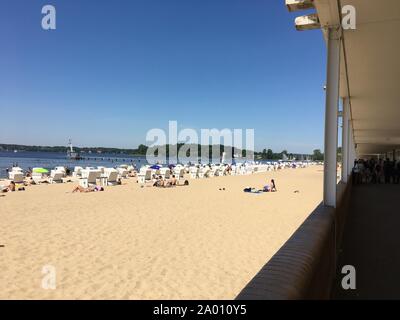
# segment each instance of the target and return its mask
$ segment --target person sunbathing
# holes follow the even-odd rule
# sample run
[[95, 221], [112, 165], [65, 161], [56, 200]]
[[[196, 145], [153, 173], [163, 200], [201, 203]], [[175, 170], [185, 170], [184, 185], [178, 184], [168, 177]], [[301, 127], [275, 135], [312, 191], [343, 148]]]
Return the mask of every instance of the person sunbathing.
[[73, 189], [72, 193], [78, 192], [83, 193], [96, 192], [100, 191], [104, 191], [104, 188], [100, 186], [96, 186], [85, 188], [79, 185], [77, 187]]
[[263, 192], [277, 192], [277, 191], [274, 179], [272, 179], [270, 184], [265, 185], [263, 189]]
[[158, 187], [165, 187], [167, 186], [167, 182], [164, 180], [162, 176], [158, 176], [157, 180], [156, 181], [153, 185], [153, 186]]
[[128, 176], [131, 177], [136, 177], [137, 175], [137, 171], [135, 170], [130, 172], [129, 172]]
[[176, 186], [177, 184], [177, 180], [175, 176], [176, 175], [172, 175], [172, 176], [171, 180], [170, 178], [166, 185], [167, 186]]
[[271, 190], [271, 186], [268, 184], [263, 187], [263, 192], [270, 192]]
[[10, 192], [14, 192], [16, 190], [16, 186], [14, 181], [11, 181], [9, 185], [9, 186], [6, 187], [1, 190], [1, 192], [5, 193]]
[[33, 179], [32, 177], [28, 177], [30, 178], [26, 178], [24, 182], [24, 186], [26, 186], [35, 185], [36, 183]]
[[178, 186], [187, 186], [189, 185], [189, 181], [187, 180], [185, 180], [183, 184], [179, 184], [179, 182], [176, 178], [174, 174], [172, 177], [172, 178], [167, 181], [164, 181], [161, 176], [158, 179], [154, 184], [153, 186], [165, 188], [173, 187]]

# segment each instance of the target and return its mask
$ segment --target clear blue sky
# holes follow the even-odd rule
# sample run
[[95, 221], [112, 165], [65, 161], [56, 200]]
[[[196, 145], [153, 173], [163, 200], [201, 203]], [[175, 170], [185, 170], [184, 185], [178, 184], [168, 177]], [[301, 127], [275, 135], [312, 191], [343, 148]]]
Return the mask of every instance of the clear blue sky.
[[[70, 137], [78, 146], [134, 147], [145, 142], [146, 132], [152, 128], [166, 128], [169, 120], [177, 120], [181, 128], [233, 128], [254, 128], [256, 150], [271, 148], [275, 151], [310, 152], [316, 148], [322, 148], [323, 138], [325, 63], [326, 48], [320, 31], [295, 32], [293, 19], [304, 12], [291, 14], [285, 9], [284, 0], [98, 0], [45, 0], [0, 0], [0, 108], [1, 112], [0, 143], [10, 143], [44, 145], [65, 145]], [[41, 27], [41, 9], [44, 4], [53, 4], [57, 10], [57, 31], [44, 31]]]

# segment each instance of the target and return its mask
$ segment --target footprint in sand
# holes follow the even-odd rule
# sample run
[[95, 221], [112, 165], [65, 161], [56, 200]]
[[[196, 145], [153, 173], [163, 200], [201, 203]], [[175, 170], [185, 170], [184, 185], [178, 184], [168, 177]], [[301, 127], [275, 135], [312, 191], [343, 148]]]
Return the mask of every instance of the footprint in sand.
[[143, 286], [142, 285], [141, 281], [136, 281], [134, 288], [135, 289], [139, 289]]

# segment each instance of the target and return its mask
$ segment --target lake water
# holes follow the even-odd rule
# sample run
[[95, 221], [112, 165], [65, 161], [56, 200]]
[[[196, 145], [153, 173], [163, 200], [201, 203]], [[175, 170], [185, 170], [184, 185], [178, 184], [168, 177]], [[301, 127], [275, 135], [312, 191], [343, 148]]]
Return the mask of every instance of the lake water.
[[65, 166], [73, 169], [75, 166], [90, 167], [95, 167], [99, 166], [112, 167], [118, 166], [122, 164], [134, 164], [139, 167], [147, 163], [145, 157], [135, 156], [130, 156], [118, 154], [82, 154], [84, 159], [80, 161], [68, 159], [67, 158], [65, 153], [47, 152], [18, 152], [16, 153], [12, 152], [0, 151], [0, 178], [7, 178], [7, 168], [11, 168], [13, 164], [18, 166], [25, 170], [36, 167], [42, 167], [50, 170], [57, 166]]

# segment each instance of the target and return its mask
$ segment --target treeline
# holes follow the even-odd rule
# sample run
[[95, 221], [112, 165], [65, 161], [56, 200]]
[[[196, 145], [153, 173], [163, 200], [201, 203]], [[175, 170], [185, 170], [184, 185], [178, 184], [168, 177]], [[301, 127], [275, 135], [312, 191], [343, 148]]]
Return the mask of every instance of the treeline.
[[[74, 151], [80, 153], [86, 153], [90, 152], [95, 153], [126, 154], [141, 155], [146, 155], [148, 148], [149, 147], [145, 145], [141, 144], [135, 149], [110, 148], [104, 147], [74, 147]], [[66, 153], [69, 147], [65, 146], [34, 146], [11, 144], [0, 144], [0, 151], [11, 151], [18, 150], [16, 151], [35, 152], [53, 152]], [[209, 146], [210, 155], [213, 147], [216, 147], [220, 149], [220, 153], [221, 155], [225, 147], [222, 145], [217, 145], [215, 146]], [[201, 154], [202, 146], [200, 145], [186, 145], [187, 147], [198, 148], [198, 154]], [[165, 145], [167, 155], [169, 155], [170, 151], [177, 145]], [[178, 151], [184, 144], [177, 144]], [[241, 151], [233, 148], [233, 152], [239, 152]], [[154, 148], [159, 148], [162, 146], [158, 146]], [[243, 151], [243, 154], [246, 154], [246, 151]]]
[[[35, 152], [51, 152], [66, 153], [69, 147], [65, 146], [33, 146], [10, 144], [0, 144], [0, 151], [11, 151], [18, 150], [16, 151]], [[74, 147], [74, 151], [80, 153], [90, 153], [88, 152], [97, 153], [122, 154], [141, 154], [145, 155], [146, 153], [147, 147], [144, 149], [142, 144], [138, 149], [124, 149], [118, 148], [96, 147]]]
[[[106, 147], [74, 147], [74, 151], [78, 153], [102, 153], [115, 154], [138, 155], [146, 155], [149, 147], [145, 145], [141, 144], [135, 149], [108, 148]], [[10, 144], [0, 144], [0, 150], [7, 151], [11, 151], [18, 150], [16, 151], [35, 152], [53, 152], [66, 153], [69, 147], [65, 146], [33, 146]], [[212, 154], [213, 148], [218, 148], [220, 156], [224, 151], [224, 145], [215, 145], [205, 146], [194, 144], [196, 145], [186, 145], [182, 143], [175, 145], [169, 145], [153, 147], [155, 149], [153, 153], [157, 156], [160, 147], [165, 147], [166, 151], [166, 155], [169, 156], [170, 152], [176, 148], [179, 150], [184, 145], [189, 149], [197, 148], [198, 155], [201, 155], [201, 151], [208, 147], [210, 156]], [[242, 156], [246, 156], [249, 151], [244, 150], [240, 150], [236, 148], [232, 148], [232, 154], [242, 154]], [[187, 154], [188, 157], [191, 154]]]
[[308, 160], [312, 160], [321, 161], [325, 158], [319, 149], [314, 150], [312, 154], [307, 154], [291, 153], [286, 150], [284, 150], [278, 153], [273, 152], [271, 149], [264, 149], [262, 152], [254, 154], [263, 160], [276, 160], [285, 159]]

